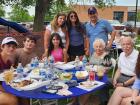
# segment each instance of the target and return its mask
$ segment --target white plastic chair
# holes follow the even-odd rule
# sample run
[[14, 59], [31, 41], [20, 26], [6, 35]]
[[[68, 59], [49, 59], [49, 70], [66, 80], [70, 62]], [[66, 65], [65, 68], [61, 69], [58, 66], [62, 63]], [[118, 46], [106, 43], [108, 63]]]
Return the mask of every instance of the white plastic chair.
[[111, 58], [112, 66], [113, 66], [112, 77], [113, 79], [115, 71], [116, 67], [117, 64], [115, 59], [113, 58]]

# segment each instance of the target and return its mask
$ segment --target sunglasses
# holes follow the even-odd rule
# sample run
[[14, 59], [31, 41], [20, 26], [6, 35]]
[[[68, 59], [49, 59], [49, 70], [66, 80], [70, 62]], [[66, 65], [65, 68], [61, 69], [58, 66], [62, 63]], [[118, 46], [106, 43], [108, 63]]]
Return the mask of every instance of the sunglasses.
[[70, 16], [71, 18], [76, 17], [76, 15], [72, 15]]
[[97, 13], [94, 11], [89, 11], [91, 12], [87, 13], [91, 15]]

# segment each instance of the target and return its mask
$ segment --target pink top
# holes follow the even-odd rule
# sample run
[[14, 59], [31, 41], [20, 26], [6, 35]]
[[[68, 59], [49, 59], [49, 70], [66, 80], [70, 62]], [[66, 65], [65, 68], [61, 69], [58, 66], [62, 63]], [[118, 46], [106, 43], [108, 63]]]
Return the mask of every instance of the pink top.
[[63, 59], [63, 49], [61, 48], [56, 49], [58, 50], [53, 50], [51, 53], [52, 57], [53, 56], [55, 60], [55, 62], [61, 61], [62, 63]]

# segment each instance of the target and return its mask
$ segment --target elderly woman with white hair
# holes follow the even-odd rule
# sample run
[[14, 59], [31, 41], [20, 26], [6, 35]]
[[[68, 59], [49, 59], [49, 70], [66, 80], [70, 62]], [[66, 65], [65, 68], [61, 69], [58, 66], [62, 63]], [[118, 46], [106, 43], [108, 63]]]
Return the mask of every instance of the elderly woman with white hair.
[[105, 50], [105, 43], [103, 39], [95, 39], [95, 41], [93, 43], [94, 52], [90, 58], [90, 62], [89, 60], [90, 64], [93, 64], [98, 65], [102, 64], [102, 63], [104, 59], [104, 58], [107, 54]]

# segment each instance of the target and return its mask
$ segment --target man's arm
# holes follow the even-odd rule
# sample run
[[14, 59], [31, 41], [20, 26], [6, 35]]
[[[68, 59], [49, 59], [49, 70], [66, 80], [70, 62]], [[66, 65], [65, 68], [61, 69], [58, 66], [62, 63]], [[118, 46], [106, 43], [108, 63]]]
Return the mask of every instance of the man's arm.
[[112, 44], [114, 40], [116, 35], [116, 31], [112, 31], [110, 34], [111, 34], [111, 37], [107, 45], [107, 48], [111, 48], [112, 46]]
[[121, 73], [119, 68], [118, 68], [113, 79], [113, 84], [114, 88], [117, 83], [117, 79], [120, 77]]
[[85, 40], [85, 44], [84, 42], [85, 48], [85, 54], [88, 55], [89, 55], [89, 39], [86, 35]]
[[133, 77], [126, 81], [124, 83], [125, 86], [129, 86], [129, 85], [134, 83], [136, 77], [134, 75]]

